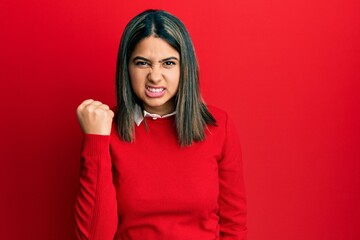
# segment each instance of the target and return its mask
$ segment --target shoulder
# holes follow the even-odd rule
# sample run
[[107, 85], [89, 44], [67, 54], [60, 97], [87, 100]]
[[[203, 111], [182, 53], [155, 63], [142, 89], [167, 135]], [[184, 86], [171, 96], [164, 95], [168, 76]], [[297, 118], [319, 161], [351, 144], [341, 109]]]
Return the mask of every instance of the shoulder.
[[212, 114], [216, 121], [218, 126], [225, 125], [228, 119], [228, 114], [223, 110], [215, 106], [208, 104], [210, 105], [206, 105], [210, 113]]
[[209, 124], [207, 129], [209, 134], [207, 135], [208, 139], [208, 140], [215, 139], [215, 143], [213, 144], [219, 144], [223, 147], [234, 146], [238, 144], [239, 144], [238, 135], [236, 127], [234, 123], [228, 113], [222, 109], [215, 106], [208, 104], [210, 105], [206, 104], [208, 110], [213, 116], [216, 120], [216, 126], [210, 126]]
[[228, 133], [227, 134], [237, 133], [237, 128], [235, 123], [232, 118], [231, 118], [227, 112], [219, 108], [212, 105], [207, 105], [209, 111], [213, 116], [216, 119], [216, 123], [220, 131], [224, 131]]

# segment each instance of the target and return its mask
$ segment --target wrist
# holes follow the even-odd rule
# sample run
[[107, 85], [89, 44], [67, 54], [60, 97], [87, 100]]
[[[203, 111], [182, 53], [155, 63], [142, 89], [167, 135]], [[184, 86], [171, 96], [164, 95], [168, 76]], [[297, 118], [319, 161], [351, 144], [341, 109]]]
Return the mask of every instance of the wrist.
[[110, 135], [95, 134], [85, 133], [83, 137], [83, 141], [82, 154], [85, 155], [98, 155], [109, 154], [110, 139]]

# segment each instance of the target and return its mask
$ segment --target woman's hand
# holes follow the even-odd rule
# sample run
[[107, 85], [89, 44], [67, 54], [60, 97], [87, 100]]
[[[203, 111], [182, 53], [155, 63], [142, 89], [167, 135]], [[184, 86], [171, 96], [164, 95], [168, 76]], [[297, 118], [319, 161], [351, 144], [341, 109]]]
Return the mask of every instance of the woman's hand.
[[82, 129], [84, 133], [89, 134], [110, 135], [111, 130], [112, 120], [114, 116], [114, 112], [110, 110], [108, 105], [104, 104], [99, 101], [95, 101], [90, 99], [84, 101], [78, 106], [77, 110], [77, 114], [78, 120]]

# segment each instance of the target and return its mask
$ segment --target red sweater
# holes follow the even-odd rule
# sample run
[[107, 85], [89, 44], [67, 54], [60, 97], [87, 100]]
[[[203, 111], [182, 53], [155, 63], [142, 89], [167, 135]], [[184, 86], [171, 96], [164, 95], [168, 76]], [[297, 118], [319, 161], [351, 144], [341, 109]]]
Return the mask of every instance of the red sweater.
[[143, 123], [135, 127], [135, 141], [131, 143], [120, 141], [114, 125], [110, 136], [85, 134], [82, 152], [82, 167], [80, 181], [80, 190], [77, 198], [76, 209], [76, 232], [79, 239], [102, 240], [202, 240], [246, 240], [246, 211], [241, 156], [238, 139], [234, 125], [223, 111], [213, 107], [208, 108], [216, 119], [218, 126], [209, 126], [206, 132], [206, 139], [187, 147], [179, 147], [177, 140], [174, 116], [156, 119], [146, 118], [147, 130]]

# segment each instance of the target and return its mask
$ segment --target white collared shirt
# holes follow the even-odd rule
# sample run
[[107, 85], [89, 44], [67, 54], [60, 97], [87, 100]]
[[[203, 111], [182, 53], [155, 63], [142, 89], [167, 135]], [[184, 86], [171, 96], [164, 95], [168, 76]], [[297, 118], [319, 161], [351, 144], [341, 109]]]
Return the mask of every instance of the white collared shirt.
[[141, 107], [140, 106], [136, 104], [135, 106], [134, 113], [134, 120], [137, 126], [139, 126], [144, 119], [146, 117], [150, 117], [155, 120], [158, 118], [164, 118], [169, 117], [176, 114], [176, 111], [173, 112], [162, 116], [158, 114], [150, 113], [144, 110], [142, 111]]

